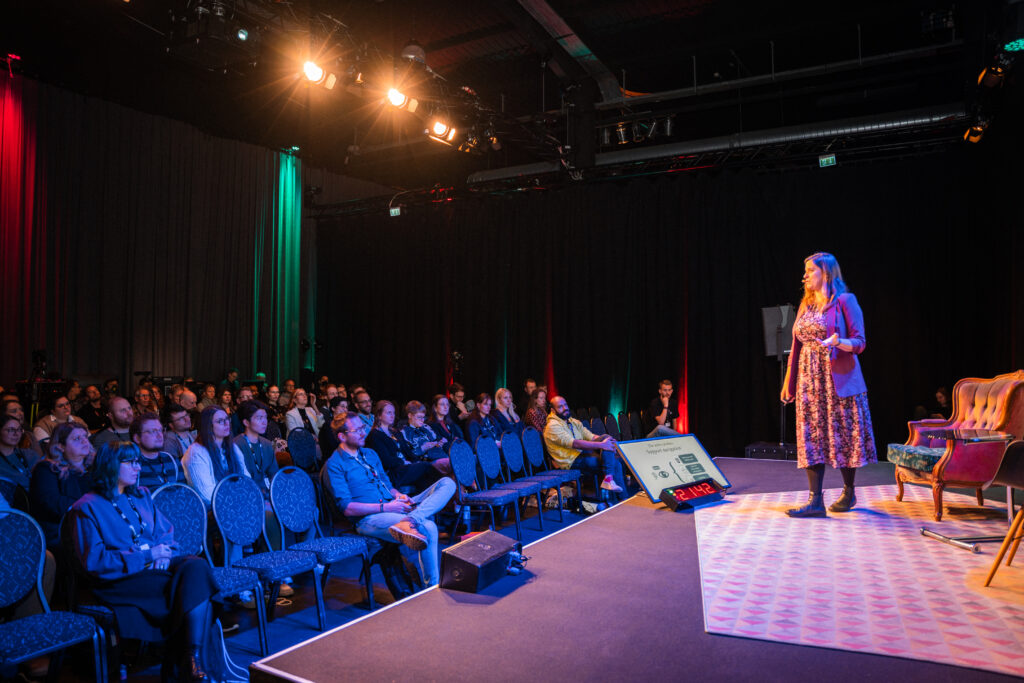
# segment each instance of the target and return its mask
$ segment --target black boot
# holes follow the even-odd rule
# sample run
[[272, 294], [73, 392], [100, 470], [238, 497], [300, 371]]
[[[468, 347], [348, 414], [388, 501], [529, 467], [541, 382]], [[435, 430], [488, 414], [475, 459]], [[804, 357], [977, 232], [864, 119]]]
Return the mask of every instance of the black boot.
[[787, 510], [786, 514], [791, 517], [801, 518], [822, 517], [826, 517], [827, 515], [823, 502], [823, 496], [819, 492], [818, 494], [810, 493], [807, 502], [804, 506]]
[[196, 683], [209, 680], [208, 676], [202, 667], [200, 651], [200, 647], [190, 646], [179, 669], [179, 681]]
[[845, 485], [841, 496], [829, 506], [828, 511], [839, 513], [847, 512], [853, 508], [856, 503], [855, 490], [853, 486], [847, 487]]

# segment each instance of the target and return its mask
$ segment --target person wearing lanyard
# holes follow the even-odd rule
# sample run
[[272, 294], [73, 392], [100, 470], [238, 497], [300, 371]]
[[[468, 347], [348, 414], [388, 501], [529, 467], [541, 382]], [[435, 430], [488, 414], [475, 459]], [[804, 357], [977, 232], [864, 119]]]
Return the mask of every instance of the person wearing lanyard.
[[94, 490], [76, 501], [69, 512], [75, 557], [89, 577], [92, 593], [115, 612], [119, 632], [150, 641], [164, 639], [181, 646], [176, 653], [168, 647], [168, 656], [180, 656], [179, 680], [202, 681], [208, 678], [202, 667], [203, 632], [212, 621], [211, 598], [218, 592], [209, 564], [201, 558], [183, 555], [178, 551], [170, 521], [155, 506], [147, 490], [138, 486], [140, 451], [134, 443], [107, 443], [98, 452], [94, 465]]
[[170, 454], [180, 461], [184, 454], [196, 439], [196, 433], [191, 429], [192, 419], [188, 411], [178, 403], [172, 403], [167, 407], [168, 424], [164, 436], [164, 451]]
[[176, 458], [163, 450], [164, 442], [164, 432], [158, 415], [154, 412], [147, 412], [135, 417], [129, 428], [131, 439], [140, 449], [140, 472], [138, 484], [147, 488], [152, 492], [167, 483], [185, 483], [185, 475]]
[[29, 488], [31, 472], [36, 463], [40, 461], [39, 454], [32, 450], [20, 448], [18, 445], [24, 433], [24, 428], [20, 420], [14, 415], [5, 414], [0, 416], [0, 477], [14, 482], [28, 493]]
[[387, 541], [400, 542], [419, 553], [421, 576], [428, 587], [439, 582], [438, 534], [437, 527], [430, 517], [445, 507], [455, 491], [455, 481], [445, 476], [422, 492], [410, 498], [393, 487], [376, 453], [365, 447], [366, 427], [358, 414], [348, 413], [344, 418], [338, 417], [334, 422], [340, 443], [325, 465], [329, 494], [341, 512], [353, 520], [357, 533]]
[[603, 475], [603, 480], [599, 487], [613, 493], [621, 493], [623, 477], [621, 466], [617, 459], [615, 440], [607, 434], [598, 436], [589, 431], [581, 422], [572, 416], [566, 398], [556, 395], [551, 401], [551, 411], [548, 415], [543, 436], [552, 461], [556, 468], [565, 469], [574, 469]]

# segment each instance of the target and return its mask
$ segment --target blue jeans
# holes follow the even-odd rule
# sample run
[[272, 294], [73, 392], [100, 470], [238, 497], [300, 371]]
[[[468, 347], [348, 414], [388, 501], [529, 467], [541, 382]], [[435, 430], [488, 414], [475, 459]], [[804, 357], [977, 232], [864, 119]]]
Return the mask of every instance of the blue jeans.
[[573, 461], [571, 468], [589, 473], [599, 473], [603, 477], [611, 475], [616, 483], [624, 487], [624, 479], [621, 465], [615, 451], [582, 451]]
[[439, 480], [419, 494], [410, 498], [418, 505], [408, 514], [389, 512], [372, 514], [362, 518], [356, 525], [357, 533], [390, 542], [395, 542], [389, 531], [390, 527], [406, 519], [413, 519], [420, 532], [427, 538], [427, 548], [419, 553], [420, 569], [425, 585], [430, 586], [437, 584], [439, 579], [438, 531], [435, 523], [429, 518], [445, 507], [455, 493], [456, 485], [452, 479], [446, 477]]
[[680, 433], [671, 428], [666, 425], [656, 425], [655, 428], [644, 438], [650, 438], [658, 436], [670, 436], [679, 435]]

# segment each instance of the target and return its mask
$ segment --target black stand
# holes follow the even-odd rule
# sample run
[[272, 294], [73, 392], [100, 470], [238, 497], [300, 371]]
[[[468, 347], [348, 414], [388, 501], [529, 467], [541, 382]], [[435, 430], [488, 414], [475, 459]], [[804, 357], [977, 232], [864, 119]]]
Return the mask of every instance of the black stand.
[[[779, 364], [779, 388], [785, 380], [786, 363], [790, 348], [784, 342], [787, 337], [791, 337], [795, 314], [793, 306], [788, 303], [775, 306], [762, 308], [762, 318], [766, 353], [768, 357], [775, 356]], [[779, 446], [785, 446], [786, 416], [786, 404], [780, 402]]]

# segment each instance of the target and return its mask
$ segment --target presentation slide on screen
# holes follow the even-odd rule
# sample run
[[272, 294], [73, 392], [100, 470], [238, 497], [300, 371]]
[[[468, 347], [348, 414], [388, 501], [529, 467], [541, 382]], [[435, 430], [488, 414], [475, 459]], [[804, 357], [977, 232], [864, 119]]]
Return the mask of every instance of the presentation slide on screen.
[[731, 485], [693, 434], [621, 442], [617, 444], [620, 453], [652, 501], [658, 501], [661, 491], [667, 487], [688, 484], [700, 479], [712, 478], [727, 490]]

